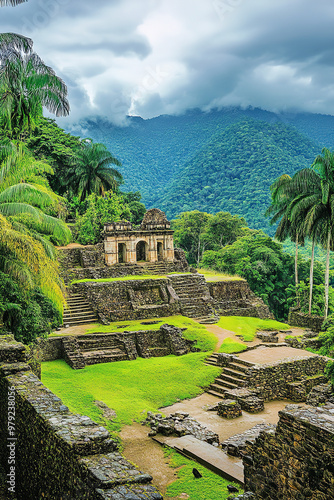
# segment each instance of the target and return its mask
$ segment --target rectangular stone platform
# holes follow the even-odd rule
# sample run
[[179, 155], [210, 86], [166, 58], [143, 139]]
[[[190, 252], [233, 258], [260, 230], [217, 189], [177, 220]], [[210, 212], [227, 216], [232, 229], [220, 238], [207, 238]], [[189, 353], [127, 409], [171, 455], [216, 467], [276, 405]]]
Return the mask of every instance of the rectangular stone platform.
[[173, 448], [188, 457], [195, 460], [202, 465], [206, 467], [227, 480], [237, 482], [243, 485], [244, 481], [243, 465], [241, 459], [230, 457], [220, 449], [209, 444], [199, 440], [192, 436], [187, 435], [179, 438], [174, 438], [170, 437], [155, 439], [159, 442], [167, 445]]

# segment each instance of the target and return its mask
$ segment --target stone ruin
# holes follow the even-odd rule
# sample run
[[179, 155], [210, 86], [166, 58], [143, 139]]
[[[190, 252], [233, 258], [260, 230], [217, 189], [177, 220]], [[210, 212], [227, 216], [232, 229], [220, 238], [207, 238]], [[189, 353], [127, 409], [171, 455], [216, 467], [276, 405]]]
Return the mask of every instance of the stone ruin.
[[117, 264], [144, 262], [174, 262], [174, 255], [173, 232], [170, 228], [170, 223], [167, 219], [164, 212], [158, 209], [151, 209], [146, 212], [139, 229], [133, 229], [132, 224], [126, 221], [108, 223], [104, 225], [104, 246], [105, 262], [108, 267]]

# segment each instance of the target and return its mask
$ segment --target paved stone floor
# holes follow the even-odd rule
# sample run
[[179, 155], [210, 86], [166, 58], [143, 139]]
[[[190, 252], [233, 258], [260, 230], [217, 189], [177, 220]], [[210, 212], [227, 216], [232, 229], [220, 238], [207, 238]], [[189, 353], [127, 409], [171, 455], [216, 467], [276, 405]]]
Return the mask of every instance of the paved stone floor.
[[272, 363], [286, 359], [306, 358], [314, 356], [315, 354], [305, 350], [297, 349], [290, 347], [258, 347], [257, 349], [241, 353], [237, 356], [242, 360], [243, 360], [259, 364], [263, 364]]

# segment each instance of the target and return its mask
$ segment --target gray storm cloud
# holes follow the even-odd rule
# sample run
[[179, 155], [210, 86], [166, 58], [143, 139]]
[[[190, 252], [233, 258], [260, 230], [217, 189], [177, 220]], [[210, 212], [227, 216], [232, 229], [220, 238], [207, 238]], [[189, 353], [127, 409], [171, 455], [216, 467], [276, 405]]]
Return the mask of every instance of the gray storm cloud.
[[292, 0], [140, 0], [99, 0], [95, 2], [83, 2], [79, 0], [30, 0], [15, 8], [0, 8], [1, 30], [21, 33], [33, 37], [35, 50], [68, 84], [72, 111], [68, 120], [75, 121], [90, 115], [102, 115], [117, 123], [123, 123], [127, 114], [138, 114], [146, 118], [165, 113], [181, 113], [187, 109], [197, 107], [204, 109], [228, 105], [257, 106], [270, 110], [300, 110], [334, 114], [334, 5], [332, 0]]

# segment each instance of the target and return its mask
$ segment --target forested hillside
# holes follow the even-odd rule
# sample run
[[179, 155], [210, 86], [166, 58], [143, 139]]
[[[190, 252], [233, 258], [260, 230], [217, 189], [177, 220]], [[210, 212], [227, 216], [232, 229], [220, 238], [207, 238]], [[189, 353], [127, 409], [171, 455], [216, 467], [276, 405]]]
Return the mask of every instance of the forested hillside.
[[[183, 206], [189, 209], [209, 210], [213, 212], [228, 210], [246, 217], [248, 224], [268, 231], [269, 225], [260, 214], [264, 212], [268, 197], [264, 194], [272, 180], [283, 173], [294, 173], [298, 168], [309, 166], [324, 146], [332, 149], [334, 145], [334, 117], [307, 113], [291, 114], [277, 114], [259, 109], [250, 108], [245, 110], [236, 107], [205, 113], [195, 109], [180, 116], [161, 116], [148, 120], [137, 117], [129, 117], [127, 126], [117, 127], [101, 118], [83, 120], [72, 131], [105, 144], [122, 162], [120, 169], [125, 181], [124, 190], [139, 190], [147, 207], [158, 206], [166, 209], [169, 216], [175, 216]], [[210, 150], [210, 156], [205, 159], [205, 174], [196, 173], [196, 182], [193, 176], [186, 192], [191, 201], [191, 205], [176, 197], [183, 198], [186, 178], [195, 166], [202, 168], [205, 152]], [[245, 123], [250, 119], [260, 123], [259, 128], [253, 129], [249, 128], [239, 132], [245, 137], [232, 139], [230, 128], [232, 125]], [[213, 176], [216, 170], [225, 170], [227, 166], [231, 171], [228, 176], [229, 188], [233, 190], [232, 197], [224, 185], [219, 186]], [[252, 175], [250, 187], [247, 187], [252, 164], [257, 172]], [[254, 189], [262, 191], [262, 195], [254, 201]], [[221, 137], [224, 131], [230, 137], [224, 141]], [[224, 166], [220, 156], [224, 148]], [[258, 173], [263, 170], [263, 183]], [[233, 175], [238, 172], [236, 179], [232, 183]], [[225, 176], [221, 174], [220, 179], [224, 183]], [[210, 177], [209, 181], [204, 180], [206, 175]], [[253, 205], [247, 208], [250, 199]], [[260, 134], [262, 130], [265, 140]], [[269, 128], [271, 133], [267, 136]], [[244, 175], [239, 174], [244, 170]]]
[[222, 133], [216, 135], [185, 167], [178, 178], [174, 180], [166, 190], [160, 201], [160, 206], [170, 218], [180, 212], [198, 209], [211, 213], [222, 210], [245, 217], [251, 227], [257, 229], [263, 229], [268, 232], [273, 231], [264, 215], [265, 210], [270, 202], [270, 184], [283, 173], [293, 174], [301, 168], [309, 166], [319, 151], [311, 142], [293, 129], [282, 124], [269, 125], [265, 123], [247, 120], [230, 126]]

